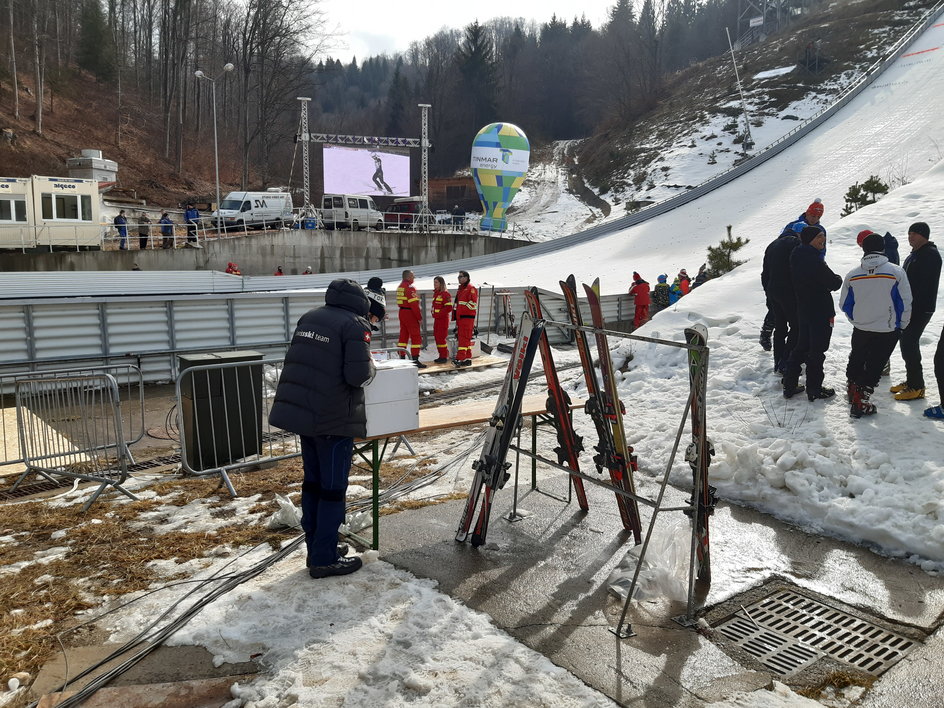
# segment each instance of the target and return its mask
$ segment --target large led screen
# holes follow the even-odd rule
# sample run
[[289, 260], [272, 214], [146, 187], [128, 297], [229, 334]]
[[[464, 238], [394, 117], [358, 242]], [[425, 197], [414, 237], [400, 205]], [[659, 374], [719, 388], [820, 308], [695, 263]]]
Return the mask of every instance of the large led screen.
[[407, 152], [395, 152], [388, 149], [378, 149], [329, 145], [323, 145], [324, 193], [358, 194], [376, 196], [410, 196], [410, 158]]

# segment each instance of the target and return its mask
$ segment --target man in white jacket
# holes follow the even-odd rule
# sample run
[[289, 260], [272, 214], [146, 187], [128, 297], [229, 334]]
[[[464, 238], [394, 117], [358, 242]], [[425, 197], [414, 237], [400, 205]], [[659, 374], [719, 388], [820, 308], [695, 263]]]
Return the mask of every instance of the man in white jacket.
[[912, 306], [912, 292], [905, 272], [900, 266], [890, 263], [884, 253], [884, 242], [881, 236], [870, 231], [860, 240], [864, 254], [861, 264], [846, 275], [840, 294], [840, 306], [853, 326], [852, 344], [846, 371], [851, 414], [855, 418], [876, 413], [876, 408], [869, 398], [880, 378], [883, 366], [899, 340], [900, 334], [910, 321]]

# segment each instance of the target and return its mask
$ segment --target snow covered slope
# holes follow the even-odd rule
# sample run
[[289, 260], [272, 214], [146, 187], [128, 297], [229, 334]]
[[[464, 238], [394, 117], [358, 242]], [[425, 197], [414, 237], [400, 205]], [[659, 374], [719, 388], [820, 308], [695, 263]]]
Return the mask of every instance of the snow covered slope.
[[[926, 30], [899, 60], [865, 91], [813, 133], [774, 158], [727, 185], [695, 201], [639, 225], [562, 251], [480, 269], [473, 278], [493, 283], [528, 284], [554, 288], [563, 271], [575, 272], [580, 280], [601, 276], [604, 293], [625, 289], [634, 269], [653, 282], [658, 273], [674, 274], [679, 268], [696, 269], [705, 259], [706, 248], [724, 239], [726, 226], [731, 224], [734, 235], [753, 239], [740, 254], [756, 258], [785, 223], [797, 217], [815, 197], [822, 197], [827, 209], [822, 221], [828, 228], [837, 224], [847, 188], [895, 163], [917, 176], [944, 157], [944, 113], [936, 96], [944, 95], [944, 23], [939, 23]], [[908, 224], [898, 224], [892, 232], [901, 234]], [[830, 228], [831, 242], [841, 235]]]

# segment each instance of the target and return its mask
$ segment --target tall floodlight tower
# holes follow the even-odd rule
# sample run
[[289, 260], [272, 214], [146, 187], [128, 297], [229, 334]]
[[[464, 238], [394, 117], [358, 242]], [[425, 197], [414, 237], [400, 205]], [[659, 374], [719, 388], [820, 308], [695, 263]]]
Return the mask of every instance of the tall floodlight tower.
[[754, 144], [750, 128], [750, 119], [740, 79], [734, 52], [733, 45], [731, 41], [730, 34], [727, 27], [725, 27], [727, 37], [736, 79], [736, 83], [740, 96], [745, 125], [744, 133], [742, 135], [742, 141], [743, 153], [746, 155], [749, 150], [753, 149]]
[[422, 128], [421, 133], [421, 188], [422, 204], [420, 212], [420, 223], [428, 226], [431, 220], [431, 212], [429, 208], [429, 198], [428, 194], [429, 180], [428, 160], [429, 138], [429, 132], [428, 111], [431, 107], [431, 104], [417, 104], [421, 109]]
[[310, 203], [310, 180], [309, 147], [310, 138], [308, 118], [308, 105], [311, 100], [311, 97], [300, 97], [296, 98], [301, 102], [300, 133], [299, 139], [302, 141], [303, 161], [303, 198], [302, 217], [310, 217], [314, 215]]

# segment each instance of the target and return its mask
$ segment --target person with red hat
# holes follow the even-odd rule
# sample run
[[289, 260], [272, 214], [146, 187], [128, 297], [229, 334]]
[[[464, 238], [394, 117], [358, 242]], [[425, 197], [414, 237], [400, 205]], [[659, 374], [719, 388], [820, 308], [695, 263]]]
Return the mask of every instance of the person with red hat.
[[855, 418], [876, 413], [876, 407], [869, 399], [881, 376], [881, 370], [898, 341], [901, 333], [909, 324], [912, 311], [912, 293], [908, 277], [900, 266], [890, 263], [883, 252], [884, 244], [882, 236], [869, 230], [859, 233], [863, 255], [860, 265], [849, 272], [844, 279], [840, 296], [840, 307], [853, 325], [852, 344], [846, 369], [848, 399], [851, 404], [850, 415]]
[[691, 280], [687, 273], [686, 269], [682, 268], [678, 273], [678, 277], [681, 293], [683, 296], [689, 294], [691, 287]]
[[634, 320], [633, 324], [634, 330], [642, 326], [649, 319], [649, 309], [651, 300], [649, 283], [642, 278], [638, 272], [633, 272], [634, 285], [630, 288], [629, 293], [634, 299], [635, 307]]

